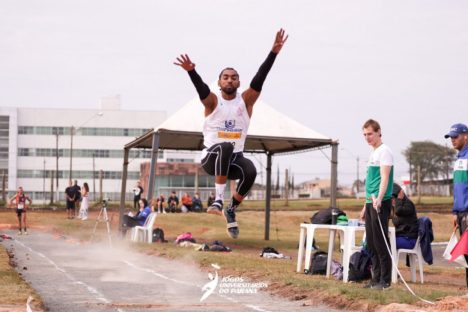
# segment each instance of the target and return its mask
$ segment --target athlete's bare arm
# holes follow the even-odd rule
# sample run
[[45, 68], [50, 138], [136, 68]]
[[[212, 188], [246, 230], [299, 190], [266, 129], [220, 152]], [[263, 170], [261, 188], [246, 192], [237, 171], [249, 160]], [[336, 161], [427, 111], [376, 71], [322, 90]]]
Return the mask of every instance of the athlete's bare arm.
[[183, 54], [178, 57], [177, 56], [177, 60], [174, 64], [181, 67], [186, 71], [187, 71], [199, 95], [200, 99], [202, 103], [205, 107], [205, 116], [210, 115], [216, 107], [217, 103], [217, 99], [215, 94], [211, 92], [208, 86], [201, 78], [195, 70], [195, 64], [192, 62], [187, 54]]
[[262, 87], [268, 73], [272, 66], [277, 55], [281, 50], [288, 38], [288, 35], [285, 35], [285, 31], [281, 28], [276, 34], [272, 49], [267, 58], [261, 66], [252, 81], [249, 88], [242, 93], [242, 94], [249, 116], [251, 116], [253, 107], [261, 92]]

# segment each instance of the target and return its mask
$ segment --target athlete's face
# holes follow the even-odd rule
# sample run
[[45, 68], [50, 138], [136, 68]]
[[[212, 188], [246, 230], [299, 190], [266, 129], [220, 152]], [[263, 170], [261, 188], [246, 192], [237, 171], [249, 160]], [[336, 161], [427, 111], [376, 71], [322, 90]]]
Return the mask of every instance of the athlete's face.
[[377, 131], [376, 131], [370, 126], [368, 127], [363, 129], [363, 134], [368, 144], [374, 147], [376, 147], [380, 144], [381, 140], [381, 136], [380, 129]]
[[240, 85], [239, 76], [237, 72], [237, 71], [231, 69], [227, 69], [222, 72], [222, 73], [218, 82], [218, 84], [221, 90], [225, 93], [229, 95], [235, 94]]
[[468, 144], [467, 138], [468, 140], [468, 135], [466, 134], [461, 134], [456, 137], [451, 137], [451, 141], [453, 146], [456, 150], [461, 151], [466, 144]]

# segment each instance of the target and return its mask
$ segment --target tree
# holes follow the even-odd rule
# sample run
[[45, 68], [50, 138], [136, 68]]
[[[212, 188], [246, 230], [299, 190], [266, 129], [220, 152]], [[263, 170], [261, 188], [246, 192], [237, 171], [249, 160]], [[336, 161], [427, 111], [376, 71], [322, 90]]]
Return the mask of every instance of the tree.
[[443, 145], [437, 144], [431, 141], [415, 141], [410, 143], [409, 147], [402, 152], [410, 166], [410, 176], [412, 181], [416, 181], [417, 177], [416, 174], [411, 174], [417, 172], [419, 165], [421, 172], [421, 181], [428, 180], [436, 180], [440, 178], [449, 179], [450, 173], [451, 172], [456, 151]]

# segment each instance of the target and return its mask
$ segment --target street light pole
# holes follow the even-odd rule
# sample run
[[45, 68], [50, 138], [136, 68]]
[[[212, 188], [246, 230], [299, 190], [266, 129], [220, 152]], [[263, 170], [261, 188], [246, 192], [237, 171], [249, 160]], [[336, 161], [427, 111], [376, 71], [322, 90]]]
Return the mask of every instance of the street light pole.
[[360, 182], [359, 177], [359, 160], [360, 160], [359, 156], [356, 156], [352, 153], [346, 148], [342, 148], [342, 150], [344, 150], [349, 153], [352, 157], [356, 159], [356, 193], [357, 195], [360, 191], [360, 187], [359, 186]]
[[69, 180], [72, 181], [73, 179], [72, 172], [73, 152], [73, 137], [75, 133], [75, 131], [79, 130], [81, 127], [91, 120], [96, 117], [101, 117], [103, 116], [103, 112], [99, 112], [93, 115], [88, 119], [76, 128], [72, 125], [70, 128], [70, 152], [69, 150], [70, 156], [70, 163], [69, 176]]
[[46, 202], [45, 187], [46, 171], [46, 161], [44, 157], [43, 162], [43, 205], [45, 208]]
[[360, 182], [359, 179], [359, 156], [356, 157], [357, 169], [357, 183], [356, 188], [358, 194], [360, 190], [359, 187]]
[[[59, 133], [58, 128], [55, 128], [56, 142], [56, 203], [60, 202], [59, 201], [59, 161], [59, 151], [58, 147], [59, 137]], [[53, 183], [52, 184], [53, 186]]]
[[96, 201], [96, 189], [95, 172], [95, 154], [93, 151], [93, 169], [92, 173], [93, 177], [93, 200]]
[[70, 159], [69, 176], [69, 181], [71, 181], [73, 180], [72, 173], [72, 168], [73, 150], [73, 141], [74, 129], [73, 124], [70, 129], [70, 152], [69, 150], [70, 155]]

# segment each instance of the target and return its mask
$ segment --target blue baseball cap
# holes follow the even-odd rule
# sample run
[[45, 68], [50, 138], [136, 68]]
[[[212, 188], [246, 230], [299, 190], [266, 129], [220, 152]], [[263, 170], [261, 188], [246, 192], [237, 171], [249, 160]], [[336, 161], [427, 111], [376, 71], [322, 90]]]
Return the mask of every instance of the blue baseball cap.
[[459, 123], [452, 125], [450, 129], [450, 132], [443, 137], [448, 138], [450, 137], [452, 138], [456, 137], [461, 134], [468, 134], [468, 128], [465, 124]]

